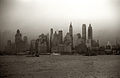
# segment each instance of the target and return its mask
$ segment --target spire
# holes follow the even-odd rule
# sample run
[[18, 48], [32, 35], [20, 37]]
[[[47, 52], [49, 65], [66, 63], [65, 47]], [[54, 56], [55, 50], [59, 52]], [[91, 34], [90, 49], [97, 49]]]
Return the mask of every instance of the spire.
[[69, 32], [71, 39], [71, 49], [73, 49], [73, 33], [72, 22], [70, 22]]
[[21, 30], [17, 29], [17, 33], [20, 33], [20, 31]]
[[72, 24], [72, 22], [70, 22], [69, 32], [72, 36], [73, 31]]
[[51, 34], [53, 34], [53, 28], [51, 28]]
[[72, 27], [72, 22], [70, 22], [70, 27]]
[[54, 36], [57, 36], [57, 32], [55, 30]]

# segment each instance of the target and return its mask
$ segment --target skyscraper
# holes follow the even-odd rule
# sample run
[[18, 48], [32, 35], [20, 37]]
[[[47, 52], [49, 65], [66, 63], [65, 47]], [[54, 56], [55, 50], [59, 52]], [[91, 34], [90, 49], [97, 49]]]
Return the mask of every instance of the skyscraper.
[[50, 34], [50, 53], [52, 48], [52, 44], [53, 34], [53, 29], [51, 27]]
[[53, 48], [55, 46], [58, 46], [58, 33], [55, 31], [52, 44]]
[[22, 39], [22, 35], [19, 29], [18, 29], [15, 36], [15, 45], [16, 53], [19, 54], [21, 52], [23, 52], [29, 49], [28, 43], [28, 39], [27, 36], [23, 36], [25, 37]]
[[21, 42], [22, 40], [22, 34], [21, 34], [19, 29], [18, 29], [16, 34], [15, 37], [15, 43], [17, 44]]
[[61, 29], [58, 33], [58, 38], [59, 44], [62, 44], [63, 42], [63, 33]]
[[15, 36], [15, 40], [16, 50], [17, 53], [21, 51], [23, 46], [22, 43], [22, 34], [21, 34], [19, 29], [18, 29]]
[[84, 41], [85, 43], [86, 39], [86, 24], [83, 24], [82, 27], [82, 38]]
[[23, 38], [24, 50], [28, 50], [29, 48], [28, 42], [28, 38], [29, 37], [25, 36]]
[[71, 46], [73, 50], [73, 32], [72, 23], [70, 23], [69, 32], [71, 39]]
[[70, 45], [72, 45], [71, 41], [71, 37], [70, 33], [66, 33], [65, 37], [64, 38], [64, 47], [65, 45], [64, 51], [68, 53], [71, 53], [72, 51], [72, 46]]
[[88, 31], [88, 39], [91, 39], [92, 41], [93, 37], [92, 28], [91, 24], [89, 24]]
[[38, 50], [38, 54], [43, 54], [47, 53], [48, 49], [48, 45], [47, 47], [48, 44], [47, 39], [47, 35], [42, 34], [40, 35], [39, 35], [37, 47]]

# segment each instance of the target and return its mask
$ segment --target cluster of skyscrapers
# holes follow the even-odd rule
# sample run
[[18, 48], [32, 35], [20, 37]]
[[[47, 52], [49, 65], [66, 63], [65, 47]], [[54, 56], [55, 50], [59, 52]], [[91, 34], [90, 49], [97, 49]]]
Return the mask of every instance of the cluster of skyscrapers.
[[18, 29], [15, 35], [15, 43], [11, 43], [13, 42], [10, 40], [7, 41], [7, 46], [5, 48], [5, 52], [8, 54], [18, 54], [27, 50], [29, 50], [29, 47], [27, 35], [26, 37], [25, 35], [22, 39], [22, 35], [19, 29]]
[[[86, 30], [86, 24], [82, 24], [82, 37], [80, 33], [78, 33], [74, 35], [73, 34], [73, 28], [72, 23], [70, 23], [69, 30], [66, 34], [64, 38], [63, 36], [63, 32], [64, 31], [60, 30], [58, 32], [53, 30], [53, 28], [50, 29], [50, 34], [44, 35], [46, 34], [41, 34], [37, 39], [33, 40], [31, 40], [30, 45], [28, 45], [28, 41], [27, 36], [24, 36], [22, 40], [22, 33], [21, 35], [19, 28], [17, 31], [15, 37], [15, 43], [12, 44], [10, 40], [8, 40], [8, 45], [7, 43], [6, 50], [9, 51], [14, 50], [14, 53], [19, 54], [17, 53], [23, 52], [29, 50], [31, 54], [37, 53], [40, 54], [54, 53], [65, 54], [71, 54], [77, 52], [79, 49], [79, 51], [83, 51], [84, 50], [87, 49], [91, 50], [93, 48], [98, 48], [99, 46], [99, 41], [97, 40], [93, 40], [93, 30], [91, 24], [89, 24], [88, 31], [88, 37], [87, 39]], [[76, 37], [76, 38], [74, 37], [75, 35]], [[82, 50], [81, 49], [82, 49], [84, 49]]]

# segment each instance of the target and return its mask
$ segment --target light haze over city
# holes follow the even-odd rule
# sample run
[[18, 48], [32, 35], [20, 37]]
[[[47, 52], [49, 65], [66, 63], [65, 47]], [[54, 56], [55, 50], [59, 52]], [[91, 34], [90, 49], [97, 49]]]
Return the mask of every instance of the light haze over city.
[[89, 23], [90, 24], [91, 24], [93, 28], [93, 38], [98, 39], [99, 39], [101, 44], [105, 44], [105, 42], [110, 41], [111, 43], [115, 43], [115, 40], [120, 38], [119, 34], [120, 32], [119, 20], [120, 18], [119, 13], [120, 15], [120, 1], [118, 0], [0, 0], [0, 31], [3, 32], [10, 32], [12, 33], [8, 36], [11, 36], [10, 39], [13, 38], [12, 40], [14, 40], [14, 36], [17, 29], [20, 29], [21, 33], [28, 36], [29, 40], [34, 39], [34, 38], [39, 36], [42, 33], [48, 33], [50, 32], [50, 28], [53, 28], [55, 32], [62, 29], [65, 36], [66, 31], [67, 33], [69, 28], [70, 22], [72, 22], [74, 34], [83, 32], [82, 31], [82, 24], [86, 24], [88, 28]]

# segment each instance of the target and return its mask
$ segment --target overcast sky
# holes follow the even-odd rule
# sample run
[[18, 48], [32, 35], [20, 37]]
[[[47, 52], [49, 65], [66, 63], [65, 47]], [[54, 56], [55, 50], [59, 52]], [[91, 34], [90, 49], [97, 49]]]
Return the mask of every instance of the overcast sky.
[[74, 31], [74, 34], [79, 33], [81, 33], [82, 25], [83, 23], [87, 24], [87, 26], [91, 23], [93, 28], [94, 36], [95, 39], [100, 39], [102, 43], [103, 42], [109, 41], [114, 42], [115, 38], [120, 38], [119, 32], [120, 34], [120, 26], [119, 22], [120, 18], [120, 1], [118, 0], [0, 0], [0, 31], [11, 31], [16, 32], [17, 29], [20, 29], [23, 34], [24, 35], [28, 35], [31, 39], [35, 36], [37, 36], [41, 34], [42, 33], [49, 33], [50, 28], [52, 28], [57, 31], [62, 29], [64, 33], [68, 32], [68, 28], [71, 21], [72, 22]]

